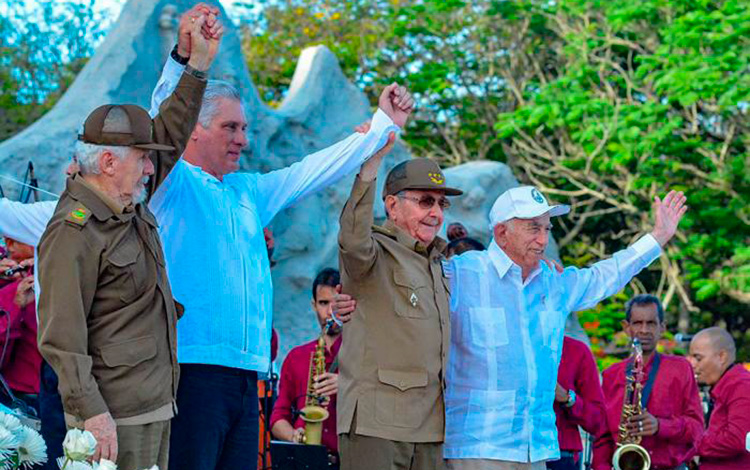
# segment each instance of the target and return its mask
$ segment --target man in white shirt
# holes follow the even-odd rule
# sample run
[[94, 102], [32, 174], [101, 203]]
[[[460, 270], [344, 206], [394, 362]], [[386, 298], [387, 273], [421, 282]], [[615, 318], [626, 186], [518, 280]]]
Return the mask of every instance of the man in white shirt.
[[677, 225], [686, 210], [684, 194], [671, 191], [662, 202], [657, 196], [654, 205], [656, 224], [654, 230], [626, 249], [585, 269], [569, 267], [559, 272], [540, 262], [549, 241], [550, 218], [568, 213], [568, 206], [551, 206], [535, 187], [526, 186], [508, 190], [499, 197], [490, 213], [493, 240], [487, 251], [466, 253], [443, 264], [451, 283], [452, 340], [447, 374], [445, 455], [449, 469], [459, 470], [488, 469], [545, 469], [545, 461], [560, 458], [553, 406], [565, 321], [570, 312], [590, 308], [623, 288], [635, 275], [658, 257], [662, 248], [674, 235]]

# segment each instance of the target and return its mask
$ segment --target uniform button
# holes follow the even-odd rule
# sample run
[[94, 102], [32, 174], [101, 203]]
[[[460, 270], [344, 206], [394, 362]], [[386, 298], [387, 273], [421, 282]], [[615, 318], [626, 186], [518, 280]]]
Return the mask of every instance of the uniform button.
[[404, 381], [401, 381], [399, 384], [400, 387], [403, 388], [404, 388], [406, 384], [405, 383]]

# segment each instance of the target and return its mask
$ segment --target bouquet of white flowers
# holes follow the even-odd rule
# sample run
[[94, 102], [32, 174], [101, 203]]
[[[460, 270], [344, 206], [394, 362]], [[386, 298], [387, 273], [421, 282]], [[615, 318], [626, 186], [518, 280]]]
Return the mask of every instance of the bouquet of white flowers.
[[[88, 463], [88, 461], [93, 455], [96, 449], [97, 442], [94, 436], [88, 431], [75, 429], [71, 429], [67, 433], [63, 443], [64, 457], [60, 457], [57, 461], [58, 467], [62, 470], [117, 470], [117, 465], [113, 462], [102, 458], [99, 462]], [[155, 465], [147, 470], [159, 470], [158, 466]]]
[[35, 430], [23, 425], [17, 417], [11, 414], [0, 412], [0, 469], [4, 470], [29, 469], [38, 464], [46, 462], [47, 458], [47, 448], [45, 442], [39, 433]]

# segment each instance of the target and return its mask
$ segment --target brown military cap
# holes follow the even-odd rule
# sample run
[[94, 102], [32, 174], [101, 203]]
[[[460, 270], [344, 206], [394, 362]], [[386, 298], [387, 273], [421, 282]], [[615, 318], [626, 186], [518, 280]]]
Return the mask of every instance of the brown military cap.
[[432, 160], [425, 158], [418, 158], [403, 162], [395, 166], [387, 175], [383, 196], [394, 195], [403, 190], [427, 190], [442, 191], [448, 196], [455, 196], [463, 194], [463, 191], [445, 186], [445, 177], [439, 166]]
[[[174, 147], [155, 143], [153, 137], [152, 121], [147, 111], [138, 105], [118, 105], [110, 104], [98, 107], [88, 116], [84, 124], [83, 134], [78, 136], [78, 140], [91, 144], [110, 146], [127, 146], [149, 150], [174, 151]], [[113, 112], [116, 116], [117, 112], [124, 112], [126, 119], [112, 120]]]

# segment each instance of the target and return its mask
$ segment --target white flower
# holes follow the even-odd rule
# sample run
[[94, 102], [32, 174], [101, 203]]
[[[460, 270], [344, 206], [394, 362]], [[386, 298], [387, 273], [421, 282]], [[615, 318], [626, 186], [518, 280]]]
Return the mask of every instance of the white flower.
[[95, 470], [117, 470], [117, 465], [113, 462], [109, 460], [105, 459], [101, 459], [99, 463], [94, 463], [93, 468]]
[[38, 432], [30, 428], [23, 426], [18, 434], [20, 442], [18, 447], [19, 463], [26, 468], [30, 468], [34, 465], [42, 463], [47, 461], [47, 447], [45, 441]]
[[70, 429], [67, 433], [63, 442], [63, 448], [65, 456], [74, 461], [84, 461], [93, 455], [96, 448], [97, 442], [94, 436], [88, 431], [84, 431], [77, 429]]
[[4, 427], [0, 426], [0, 454], [5, 454], [17, 448], [19, 443], [19, 437]]
[[[69, 460], [64, 457], [59, 457], [57, 460], [58, 467], [62, 470], [62, 469], [67, 470], [92, 470], [92, 466], [86, 462], [82, 462]], [[67, 459], [67, 464], [65, 463]]]
[[22, 425], [18, 418], [12, 415], [5, 413], [0, 412], [0, 426], [6, 429], [10, 432], [15, 434], [21, 429]]

